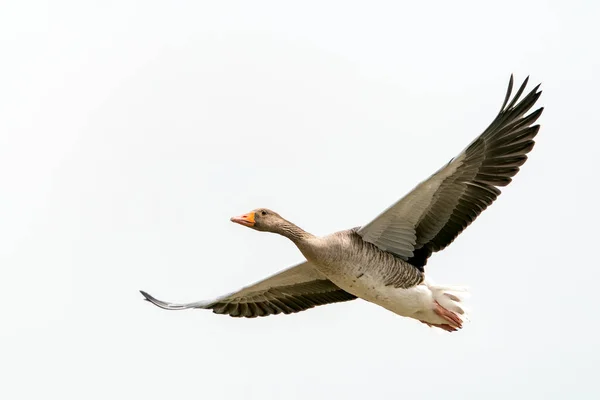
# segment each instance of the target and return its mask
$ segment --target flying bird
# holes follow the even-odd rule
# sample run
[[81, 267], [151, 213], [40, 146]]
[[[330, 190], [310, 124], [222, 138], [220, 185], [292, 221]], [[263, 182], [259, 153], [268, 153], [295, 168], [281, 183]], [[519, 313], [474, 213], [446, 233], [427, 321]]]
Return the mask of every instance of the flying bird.
[[215, 313], [248, 318], [295, 313], [325, 304], [348, 301], [360, 298], [378, 305], [401, 316], [415, 319], [429, 326], [452, 332], [461, 328], [467, 317], [464, 302], [466, 290], [459, 286], [436, 285], [424, 274], [427, 261], [432, 254], [445, 248], [501, 194], [499, 188], [508, 185], [526, 161], [540, 127], [534, 124], [542, 114], [543, 108], [528, 113], [541, 95], [538, 85], [519, 101], [527, 85], [527, 77], [511, 100], [514, 79], [511, 75], [506, 95], [499, 113], [488, 127], [460, 153], [427, 179], [418, 184], [414, 189], [366, 225], [320, 237], [310, 234], [269, 209], [259, 208], [230, 220], [236, 223], [260, 231], [276, 233], [290, 239], [305, 257], [305, 261], [240, 290], [214, 299], [185, 304], [163, 302], [141, 290], [142, 295], [153, 304], [166, 310], [209, 309]]

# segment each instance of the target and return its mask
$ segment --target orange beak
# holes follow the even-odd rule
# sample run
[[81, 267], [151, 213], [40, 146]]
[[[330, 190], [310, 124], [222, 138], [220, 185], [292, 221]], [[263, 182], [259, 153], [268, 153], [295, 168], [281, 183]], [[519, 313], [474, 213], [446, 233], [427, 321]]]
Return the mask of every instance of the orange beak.
[[251, 213], [244, 214], [240, 216], [231, 218], [231, 221], [239, 224], [244, 226], [248, 226], [250, 227], [254, 226], [255, 222], [255, 213], [253, 212], [249, 212]]

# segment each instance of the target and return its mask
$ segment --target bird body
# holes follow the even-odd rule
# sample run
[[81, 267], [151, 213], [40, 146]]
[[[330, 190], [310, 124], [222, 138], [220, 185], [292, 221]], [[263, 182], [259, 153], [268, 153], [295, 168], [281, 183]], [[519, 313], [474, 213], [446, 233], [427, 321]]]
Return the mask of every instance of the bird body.
[[[433, 296], [424, 279], [425, 275], [406, 262], [385, 252], [370, 246], [358, 247], [358, 252], [355, 243], [361, 240], [356, 233], [347, 231], [334, 236], [341, 243], [337, 251], [340, 256], [330, 258], [324, 262], [318, 259], [309, 259], [316, 268], [340, 288], [360, 298], [383, 307], [399, 315], [406, 317], [418, 317], [420, 321], [432, 308]], [[445, 323], [436, 319], [433, 315], [426, 315], [429, 323]], [[327, 237], [322, 240], [327, 243], [331, 240]], [[390, 278], [395, 282], [390, 284]], [[394, 274], [389, 276], [386, 272]]]
[[[413, 318], [430, 325], [442, 327], [447, 330], [453, 330], [447, 319], [435, 313], [436, 303], [445, 305], [447, 309], [466, 317], [463, 307], [458, 304], [465, 289], [436, 287], [427, 282], [425, 274], [412, 265], [391, 253], [381, 250], [376, 246], [363, 240], [355, 229], [337, 232], [323, 237], [318, 237], [305, 233], [295, 235], [293, 241], [312, 266], [337, 286], [352, 295], [385, 308], [401, 316]], [[462, 320], [457, 326], [462, 324]]]
[[460, 287], [434, 285], [425, 274], [425, 266], [432, 253], [443, 250], [500, 195], [499, 187], [508, 185], [527, 159], [540, 126], [533, 125], [542, 113], [543, 107], [526, 115], [539, 98], [538, 85], [519, 102], [529, 79], [526, 79], [511, 100], [513, 81], [511, 76], [506, 96], [500, 111], [488, 128], [455, 157], [414, 189], [366, 225], [320, 237], [314, 236], [270, 210], [262, 208], [232, 219], [236, 223], [255, 229], [279, 234], [291, 240], [305, 257], [305, 261], [245, 288], [215, 299], [185, 304], [165, 303], [142, 291], [145, 299], [164, 309], [173, 310], [192, 308], [209, 309], [218, 314], [225, 314], [235, 317], [252, 317], [294, 313], [325, 304], [352, 300], [359, 298], [378, 305], [399, 315], [415, 319], [425, 324], [451, 332], [462, 328], [467, 313], [462, 303], [467, 291]]

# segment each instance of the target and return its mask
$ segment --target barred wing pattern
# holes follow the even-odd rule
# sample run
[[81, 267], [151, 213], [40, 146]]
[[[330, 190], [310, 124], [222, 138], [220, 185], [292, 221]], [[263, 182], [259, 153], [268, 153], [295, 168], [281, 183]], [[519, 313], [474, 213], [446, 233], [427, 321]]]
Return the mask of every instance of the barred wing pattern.
[[352, 300], [357, 297], [338, 287], [319, 272], [308, 262], [304, 262], [240, 290], [212, 300], [183, 304], [168, 303], [157, 299], [142, 290], [141, 292], [145, 299], [159, 307], [169, 310], [178, 310], [194, 308], [203, 309], [211, 309], [214, 313], [240, 317], [252, 318], [262, 316], [274, 315], [282, 313], [287, 314], [295, 313], [321, 305]]

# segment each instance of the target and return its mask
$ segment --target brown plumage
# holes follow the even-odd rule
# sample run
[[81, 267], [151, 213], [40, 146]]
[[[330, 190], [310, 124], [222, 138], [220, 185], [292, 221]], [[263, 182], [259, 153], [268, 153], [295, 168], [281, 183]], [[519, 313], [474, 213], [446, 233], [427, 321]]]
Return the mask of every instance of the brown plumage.
[[291, 239], [305, 257], [306, 261], [236, 292], [211, 300], [185, 304], [173, 304], [160, 301], [142, 291], [147, 300], [164, 309], [175, 310], [191, 308], [211, 309], [216, 313], [239, 317], [251, 317], [294, 313], [320, 305], [351, 300], [359, 297], [380, 305], [400, 315], [414, 318], [429, 325], [452, 331], [460, 328], [465, 315], [461, 302], [460, 289], [434, 285], [425, 278], [424, 267], [432, 253], [444, 249], [500, 195], [499, 187], [508, 185], [526, 161], [540, 127], [534, 124], [542, 113], [542, 107], [527, 115], [540, 96], [537, 86], [519, 102], [529, 79], [526, 79], [511, 100], [513, 80], [511, 76], [506, 96], [499, 113], [486, 130], [447, 164], [368, 224], [322, 237], [315, 237], [268, 209], [258, 209], [231, 220], [257, 230], [277, 233]]

